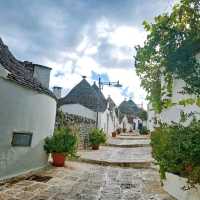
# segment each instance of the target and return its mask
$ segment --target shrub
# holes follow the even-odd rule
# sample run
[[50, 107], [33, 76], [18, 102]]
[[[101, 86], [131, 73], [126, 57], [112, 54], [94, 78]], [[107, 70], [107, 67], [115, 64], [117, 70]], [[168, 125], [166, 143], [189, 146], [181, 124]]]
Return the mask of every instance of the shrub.
[[157, 162], [160, 166], [161, 178], [165, 178], [165, 172], [170, 172], [178, 175], [184, 177], [188, 178], [189, 183], [193, 184], [200, 183], [200, 121], [193, 120], [189, 126], [185, 127], [180, 124], [175, 124], [170, 125], [162, 124], [161, 127], [155, 129], [155, 130], [151, 135], [151, 141], [153, 157], [157, 160]]
[[145, 135], [149, 134], [149, 131], [146, 126], [143, 126], [140, 130], [139, 128], [139, 132], [141, 135]]
[[91, 145], [97, 145], [104, 144], [106, 141], [106, 135], [103, 131], [102, 129], [95, 128], [91, 130], [89, 134], [89, 141]]
[[65, 127], [60, 127], [62, 128], [55, 129], [54, 135], [51, 137], [49, 137], [45, 138], [44, 150], [48, 153], [61, 153], [66, 154], [70, 156], [74, 156], [76, 152], [78, 144], [78, 139], [77, 135], [72, 133], [70, 129]]

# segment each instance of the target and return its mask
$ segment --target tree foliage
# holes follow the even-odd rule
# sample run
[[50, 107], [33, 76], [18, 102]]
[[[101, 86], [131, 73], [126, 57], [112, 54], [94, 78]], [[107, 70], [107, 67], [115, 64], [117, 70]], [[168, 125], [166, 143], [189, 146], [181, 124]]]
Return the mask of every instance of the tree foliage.
[[147, 119], [147, 111], [142, 109], [141, 109], [139, 113], [138, 114], [139, 118], [144, 121], [148, 120]]
[[136, 72], [140, 77], [142, 81], [141, 83], [148, 93], [148, 98], [152, 103], [153, 106], [156, 111], [160, 112], [162, 108], [162, 104], [161, 99], [162, 95], [161, 80], [161, 74], [165, 76], [165, 77], [175, 75], [176, 78], [180, 78], [186, 82], [186, 86], [185, 90], [190, 93], [196, 94], [198, 97], [200, 94], [200, 63], [197, 62], [196, 56], [200, 51], [200, 4], [199, 0], [181, 0], [180, 3], [174, 6], [171, 14], [165, 13], [156, 17], [155, 18], [155, 22], [150, 24], [147, 21], [143, 22], [144, 27], [148, 33], [144, 46], [137, 46], [136, 49], [137, 53], [135, 59]]

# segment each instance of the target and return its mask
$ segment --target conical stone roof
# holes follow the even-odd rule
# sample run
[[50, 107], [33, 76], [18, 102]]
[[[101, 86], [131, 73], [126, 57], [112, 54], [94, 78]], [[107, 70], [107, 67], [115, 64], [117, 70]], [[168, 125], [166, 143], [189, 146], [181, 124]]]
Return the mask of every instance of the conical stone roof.
[[107, 98], [107, 100], [109, 104], [109, 109], [111, 110], [116, 107], [116, 104], [115, 103], [110, 96]]
[[63, 98], [59, 99], [59, 106], [61, 106], [67, 104], [79, 104], [84, 106], [96, 112], [101, 112], [106, 111], [103, 109], [105, 109], [99, 98], [99, 96], [93, 87], [84, 79], [79, 83]]
[[99, 101], [101, 105], [102, 110], [105, 111], [107, 107], [107, 101], [103, 94], [100, 90], [98, 86], [97, 86], [95, 82], [94, 83], [92, 86], [92, 87], [96, 92], [98, 96], [99, 100]]
[[133, 115], [137, 116], [138, 112], [139, 114], [140, 108], [138, 108], [138, 107], [131, 99], [127, 101], [126, 100], [122, 102], [119, 106], [119, 109], [120, 113], [128, 115]]

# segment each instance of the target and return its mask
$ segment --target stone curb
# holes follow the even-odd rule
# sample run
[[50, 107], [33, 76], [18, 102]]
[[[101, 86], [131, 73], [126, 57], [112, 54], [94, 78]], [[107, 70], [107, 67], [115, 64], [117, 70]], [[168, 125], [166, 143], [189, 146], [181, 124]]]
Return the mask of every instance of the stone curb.
[[125, 148], [130, 148], [145, 147], [151, 147], [151, 145], [149, 144], [126, 144], [128, 145], [124, 144], [126, 145], [120, 144], [106, 144], [102, 146], [116, 147]]
[[113, 139], [127, 140], [150, 140], [150, 138], [138, 137], [134, 137], [136, 138], [132, 137], [127, 137], [129, 138], [125, 137], [116, 137]]
[[140, 162], [116, 162], [101, 160], [96, 160], [81, 158], [80, 157], [77, 161], [91, 164], [95, 164], [105, 166], [109, 166], [122, 167], [126, 168], [143, 169], [152, 168], [152, 162], [154, 161]]

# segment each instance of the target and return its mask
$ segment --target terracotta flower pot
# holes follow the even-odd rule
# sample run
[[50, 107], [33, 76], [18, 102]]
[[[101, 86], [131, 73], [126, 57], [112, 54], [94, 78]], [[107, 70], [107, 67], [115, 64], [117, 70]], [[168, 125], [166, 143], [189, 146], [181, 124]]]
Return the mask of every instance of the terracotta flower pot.
[[95, 150], [99, 150], [99, 145], [92, 145], [92, 149]]
[[112, 132], [112, 137], [116, 137], [117, 133], [116, 135], [116, 132]]
[[59, 167], [63, 167], [65, 163], [65, 155], [64, 155], [61, 153], [52, 153], [53, 163], [54, 166]]

